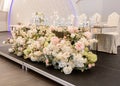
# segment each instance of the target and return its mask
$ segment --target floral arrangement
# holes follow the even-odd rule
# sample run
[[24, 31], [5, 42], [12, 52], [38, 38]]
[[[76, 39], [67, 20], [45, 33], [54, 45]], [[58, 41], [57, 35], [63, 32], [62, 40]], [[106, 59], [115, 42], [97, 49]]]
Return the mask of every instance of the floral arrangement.
[[12, 53], [16, 54], [18, 56], [23, 56], [25, 60], [26, 59], [31, 59], [31, 61], [33, 61], [42, 62], [46, 64], [46, 66], [54, 66], [55, 69], [59, 69], [66, 74], [69, 74], [75, 69], [83, 71], [91, 68], [95, 66], [95, 62], [97, 61], [97, 56], [90, 51], [89, 48], [90, 45], [97, 41], [96, 39], [92, 39], [92, 35], [89, 31], [88, 29], [82, 28], [78, 28], [73, 26], [63, 27], [49, 26], [51, 27], [45, 26], [41, 26], [37, 27], [33, 25], [34, 26], [28, 26], [20, 28], [13, 29], [11, 32], [12, 34], [12, 38], [10, 38], [4, 43], [9, 43], [13, 45], [11, 46], [13, 47], [9, 48], [9, 52]]

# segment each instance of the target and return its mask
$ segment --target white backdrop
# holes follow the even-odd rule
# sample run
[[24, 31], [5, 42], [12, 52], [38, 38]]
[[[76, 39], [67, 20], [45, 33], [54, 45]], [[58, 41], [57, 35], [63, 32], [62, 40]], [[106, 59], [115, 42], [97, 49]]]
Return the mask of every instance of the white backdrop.
[[43, 12], [45, 15], [49, 16], [53, 15], [54, 10], [55, 11], [58, 11], [59, 15], [63, 17], [67, 17], [68, 15], [72, 14], [71, 8], [70, 5], [69, 0], [14, 0], [13, 8], [12, 11], [11, 20], [11, 24], [15, 24], [19, 22], [26, 23], [28, 23], [30, 20], [32, 16], [32, 12], [33, 13], [37, 11]]
[[[97, 12], [101, 14], [104, 21], [108, 20], [107, 19], [107, 16], [114, 11], [118, 12], [119, 14], [120, 12], [120, 8], [119, 10], [120, 4], [120, 0], [80, 0], [78, 4], [76, 4], [76, 1], [78, 0], [14, 0], [13, 8], [12, 11], [11, 20], [11, 24], [16, 24], [17, 22], [21, 22], [25, 23], [29, 22], [33, 12], [39, 11], [44, 13], [45, 15], [50, 16], [51, 16], [54, 11], [58, 11], [60, 16], [65, 17], [66, 17], [71, 14], [72, 14], [74, 9], [72, 8], [74, 7], [76, 10], [77, 15], [80, 15], [81, 13], [85, 13], [89, 16], [91, 16], [95, 13]], [[72, 7], [72, 4], [69, 2], [72, 1], [74, 6]]]

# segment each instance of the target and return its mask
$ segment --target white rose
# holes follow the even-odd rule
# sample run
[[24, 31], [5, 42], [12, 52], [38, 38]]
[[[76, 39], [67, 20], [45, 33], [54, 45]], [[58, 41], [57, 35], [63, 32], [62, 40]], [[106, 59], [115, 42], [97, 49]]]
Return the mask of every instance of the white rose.
[[24, 49], [22, 47], [18, 47], [18, 50], [21, 51]]
[[8, 40], [11, 42], [9, 43], [13, 43], [14, 42], [13, 39]]
[[9, 47], [8, 52], [13, 53], [14, 51], [14, 49], [12, 48], [10, 48]]
[[74, 38], [75, 36], [75, 34], [71, 34], [71, 38]]
[[35, 52], [34, 53], [35, 56], [40, 56], [41, 54], [41, 52], [39, 51], [37, 51]]
[[24, 54], [22, 52], [18, 52], [17, 55], [18, 56], [22, 56]]
[[63, 54], [61, 52], [57, 54], [56, 57], [58, 59], [62, 59], [63, 58]]
[[1, 42], [4, 44], [6, 44], [6, 41]]
[[69, 59], [67, 58], [70, 57], [70, 53], [69, 52], [65, 52], [64, 54], [63, 52], [63, 56], [65, 59]]
[[69, 67], [65, 67], [64, 66], [63, 71], [65, 74], [70, 74], [72, 71], [73, 70], [71, 66], [67, 66]]
[[32, 57], [34, 56], [30, 57], [31, 61], [38, 61], [38, 58], [36, 57]]
[[20, 38], [19, 36], [16, 40], [16, 44], [17, 43], [21, 45], [25, 44], [25, 39], [20, 36]]
[[45, 42], [45, 38], [43, 37], [41, 37], [37, 40], [40, 41], [41, 45], [42, 44]]
[[33, 44], [35, 48], [39, 49], [41, 46], [39, 42], [40, 41], [34, 41], [34, 44]]
[[35, 34], [38, 32], [36, 31], [38, 30], [34, 29], [31, 31]]
[[76, 67], [84, 67], [84, 63], [88, 62], [87, 61], [87, 59], [84, 59], [81, 54], [77, 54], [76, 57], [75, 55], [73, 59]]

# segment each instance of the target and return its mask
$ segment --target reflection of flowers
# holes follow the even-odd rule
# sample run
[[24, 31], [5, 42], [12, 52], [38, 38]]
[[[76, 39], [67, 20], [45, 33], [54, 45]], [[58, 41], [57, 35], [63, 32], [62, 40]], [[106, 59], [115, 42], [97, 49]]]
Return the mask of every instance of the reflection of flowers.
[[[37, 26], [37, 29], [36, 26], [31, 26], [29, 27], [24, 27], [18, 28], [12, 31], [12, 36], [14, 37], [10, 39], [10, 38], [5, 42], [3, 43], [8, 43], [12, 44], [12, 46], [8, 51], [17, 55], [18, 56], [23, 56], [25, 60], [26, 59], [31, 59], [31, 61], [37, 61], [44, 62], [46, 65], [47, 66], [53, 65], [56, 69], [61, 69], [65, 74], [69, 74], [74, 70], [72, 69], [77, 69], [83, 71], [87, 69], [89, 69], [95, 66], [95, 62], [97, 61], [97, 56], [90, 51], [88, 47], [89, 46], [93, 43], [98, 41], [96, 39], [92, 39], [91, 36], [92, 36], [90, 32], [88, 31], [83, 31], [79, 29], [76, 27], [71, 26], [67, 27], [61, 27], [49, 26], [51, 27], [43, 26]], [[59, 35], [61, 36], [58, 36]]]

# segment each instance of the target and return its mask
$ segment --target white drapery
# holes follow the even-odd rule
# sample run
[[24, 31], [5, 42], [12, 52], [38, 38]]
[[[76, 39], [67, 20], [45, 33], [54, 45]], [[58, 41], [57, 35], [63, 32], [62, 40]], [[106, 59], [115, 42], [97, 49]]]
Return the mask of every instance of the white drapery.
[[0, 10], [3, 11], [9, 11], [10, 5], [12, 0], [0, 0]]
[[4, 4], [4, 0], [0, 0], [0, 11], [4, 10], [3, 9]]

